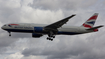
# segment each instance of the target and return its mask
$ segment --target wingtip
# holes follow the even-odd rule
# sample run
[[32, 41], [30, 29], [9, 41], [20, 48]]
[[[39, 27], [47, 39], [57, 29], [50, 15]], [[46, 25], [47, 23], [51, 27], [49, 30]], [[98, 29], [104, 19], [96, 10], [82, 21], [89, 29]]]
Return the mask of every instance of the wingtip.
[[73, 14], [73, 16], [76, 16], [76, 14]]
[[104, 25], [100, 25], [100, 27], [104, 27]]
[[69, 17], [77, 16], [76, 15], [76, 14], [74, 14]]

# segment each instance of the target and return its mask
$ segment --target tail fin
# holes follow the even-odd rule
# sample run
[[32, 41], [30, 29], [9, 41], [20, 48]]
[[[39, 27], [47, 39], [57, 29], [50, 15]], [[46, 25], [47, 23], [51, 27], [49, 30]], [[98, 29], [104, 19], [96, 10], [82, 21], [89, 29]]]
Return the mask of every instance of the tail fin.
[[86, 21], [82, 26], [88, 28], [92, 28], [95, 23], [96, 20], [98, 16], [98, 13], [96, 13]]

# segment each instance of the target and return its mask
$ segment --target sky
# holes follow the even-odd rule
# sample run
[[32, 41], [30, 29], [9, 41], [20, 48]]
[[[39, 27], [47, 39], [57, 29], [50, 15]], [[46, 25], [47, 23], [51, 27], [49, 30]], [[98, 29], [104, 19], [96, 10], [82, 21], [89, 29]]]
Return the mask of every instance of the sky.
[[[40, 38], [32, 38], [32, 34], [30, 33], [12, 33], [12, 35], [10, 38], [8, 32], [4, 31], [5, 30], [0, 29], [0, 59], [105, 59], [105, 31], [103, 26], [103, 28], [100, 28], [98, 32], [85, 34], [77, 35], [71, 36], [73, 35], [59, 35], [52, 41], [46, 40], [47, 35], [44, 36]], [[66, 25], [73, 26], [80, 26], [91, 16], [95, 13], [99, 13], [99, 15], [95, 24], [95, 26], [101, 25], [105, 25], [105, 19], [104, 21], [105, 11], [105, 0], [0, 0], [0, 27], [4, 25], [4, 24], [13, 23], [27, 23], [50, 24], [62, 19], [69, 16], [73, 14], [76, 14], [76, 16], [69, 20]]]

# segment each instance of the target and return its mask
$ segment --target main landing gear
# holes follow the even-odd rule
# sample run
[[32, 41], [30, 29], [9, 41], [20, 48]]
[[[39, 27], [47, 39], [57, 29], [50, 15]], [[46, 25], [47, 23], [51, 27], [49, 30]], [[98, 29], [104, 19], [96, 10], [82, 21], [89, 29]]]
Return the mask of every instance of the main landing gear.
[[53, 38], [55, 38], [55, 36], [51, 37], [47, 37], [47, 40], [49, 40], [53, 41]]
[[54, 34], [51, 30], [48, 35], [47, 40], [49, 40], [53, 41], [53, 38], [55, 38]]

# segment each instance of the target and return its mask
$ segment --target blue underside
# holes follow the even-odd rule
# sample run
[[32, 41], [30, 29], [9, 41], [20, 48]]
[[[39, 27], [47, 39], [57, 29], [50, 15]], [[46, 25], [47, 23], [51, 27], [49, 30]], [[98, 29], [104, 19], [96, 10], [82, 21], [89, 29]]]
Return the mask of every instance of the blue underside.
[[[30, 33], [34, 33], [34, 31], [32, 30], [25, 30], [13, 29], [5, 29], [6, 31], [13, 32], [19, 32]], [[81, 34], [82, 33], [70, 32], [64, 32], [60, 31], [56, 34], [60, 34], [69, 35]], [[41, 31], [40, 33], [38, 30], [38, 33], [47, 34], [48, 34], [48, 33]]]

